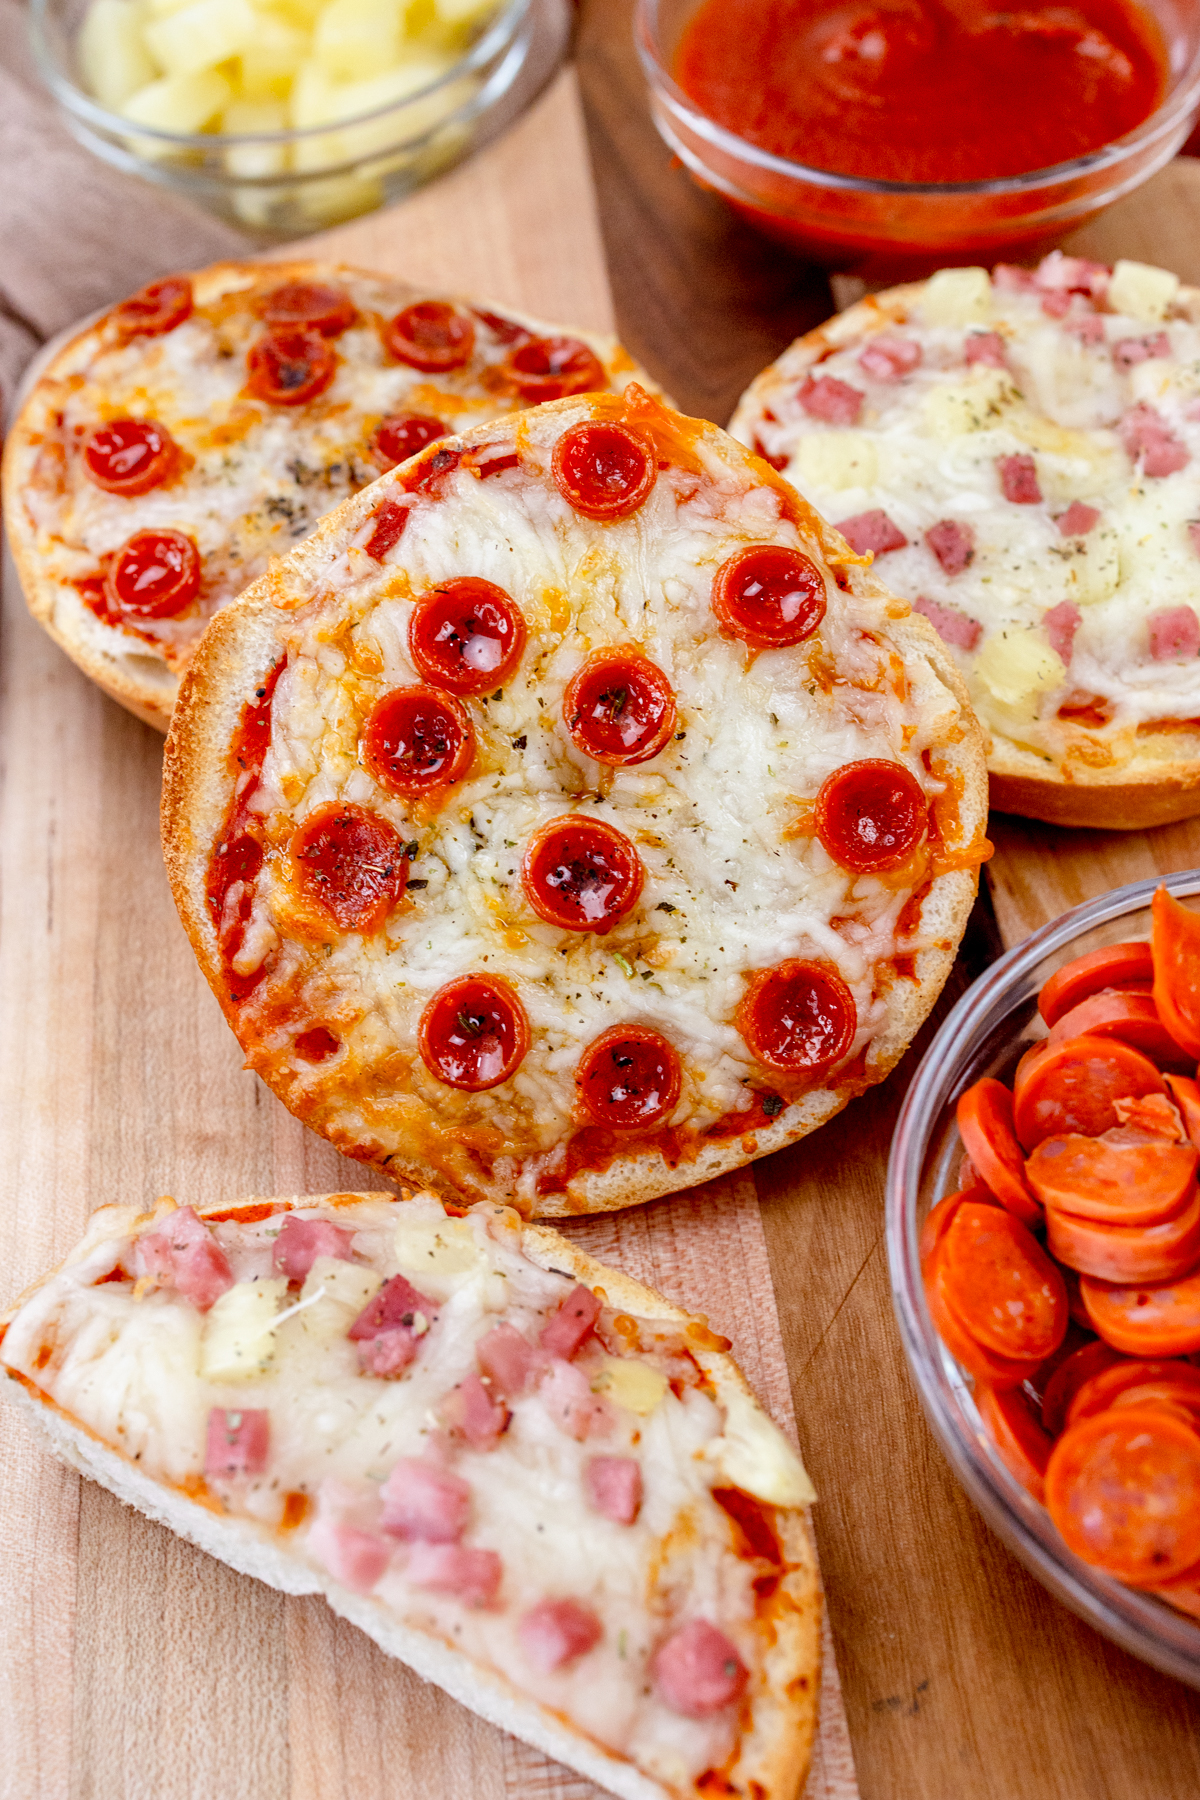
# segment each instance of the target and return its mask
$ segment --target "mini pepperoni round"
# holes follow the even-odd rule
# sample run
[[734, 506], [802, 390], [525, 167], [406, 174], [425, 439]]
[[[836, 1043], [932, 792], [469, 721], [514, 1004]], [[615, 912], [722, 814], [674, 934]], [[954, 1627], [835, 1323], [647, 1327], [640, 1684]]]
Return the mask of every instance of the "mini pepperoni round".
[[812, 636], [822, 622], [826, 608], [825, 583], [815, 563], [800, 551], [776, 545], [753, 545], [736, 552], [721, 565], [714, 579], [710, 603], [724, 633], [759, 649], [795, 646]]
[[1160, 1018], [1171, 1036], [1190, 1057], [1200, 1056], [1200, 917], [1178, 901], [1162, 886], [1155, 893], [1152, 904], [1152, 956], [1154, 971], [1153, 995]]
[[368, 933], [379, 928], [406, 888], [408, 865], [402, 839], [389, 823], [361, 807], [348, 804], [330, 804], [316, 809], [293, 834], [290, 851], [302, 894], [326, 913], [343, 931]]
[[635, 906], [644, 884], [644, 869], [631, 841], [614, 827], [601, 820], [571, 815], [553, 820], [541, 828], [529, 842], [522, 861], [521, 878], [526, 899], [541, 918], [560, 929], [603, 935]]
[[191, 282], [184, 276], [174, 276], [149, 284], [117, 306], [111, 316], [122, 336], [126, 338], [165, 335], [179, 326], [192, 314], [194, 302]]
[[419, 599], [410, 617], [408, 636], [410, 654], [421, 676], [460, 697], [489, 692], [504, 684], [518, 663], [526, 641], [526, 624], [518, 606], [504, 590], [481, 578], [463, 577], [443, 581]]
[[1113, 1348], [1127, 1355], [1152, 1358], [1190, 1355], [1200, 1352], [1200, 1268], [1179, 1279], [1161, 1283], [1114, 1283], [1085, 1276], [1080, 1281], [1081, 1297], [1092, 1328]]
[[444, 421], [432, 415], [402, 414], [387, 417], [381, 421], [374, 434], [372, 444], [376, 460], [389, 469], [417, 454], [431, 443], [448, 434], [449, 428]]
[[1041, 988], [1037, 1007], [1048, 1027], [1052, 1027], [1066, 1014], [1092, 995], [1108, 988], [1125, 988], [1134, 983], [1152, 983], [1153, 965], [1150, 944], [1143, 942], [1129, 942], [1105, 947], [1076, 958], [1055, 972]]
[[664, 672], [637, 651], [613, 648], [594, 651], [569, 680], [563, 696], [563, 717], [575, 747], [598, 762], [614, 766], [638, 764], [658, 755], [674, 735], [677, 721], [676, 698]]
[[252, 345], [247, 355], [247, 389], [251, 395], [271, 405], [292, 407], [306, 404], [324, 392], [333, 382], [337, 366], [337, 357], [326, 337], [318, 330], [311, 327], [282, 325], [268, 327]]
[[93, 483], [105, 491], [121, 497], [137, 497], [167, 482], [176, 471], [180, 458], [179, 448], [164, 427], [151, 420], [118, 419], [93, 428], [83, 441], [83, 457], [86, 473]]
[[427, 373], [443, 372], [464, 366], [470, 361], [475, 341], [475, 327], [470, 317], [446, 301], [430, 300], [412, 304], [396, 315], [384, 329], [383, 340], [387, 351], [398, 360]]
[[1084, 1560], [1137, 1587], [1172, 1579], [1200, 1562], [1200, 1434], [1177, 1418], [1151, 1409], [1119, 1408], [1093, 1415], [1066, 1429], [1055, 1448], [1046, 1473], [1046, 1506], [1069, 1548]]
[[1021, 1389], [995, 1389], [983, 1382], [977, 1386], [975, 1397], [980, 1416], [1002, 1461], [1014, 1477], [1040, 1502], [1044, 1500], [1044, 1480], [1054, 1442], [1041, 1423], [1030, 1401]]
[[1065, 1427], [1071, 1406], [1076, 1395], [1094, 1376], [1105, 1370], [1124, 1363], [1124, 1357], [1101, 1339], [1094, 1339], [1076, 1349], [1059, 1363], [1045, 1384], [1042, 1395], [1042, 1423], [1052, 1437], [1057, 1437]]
[[1038, 1225], [1042, 1216], [1041, 1207], [1026, 1178], [1024, 1155], [1014, 1133], [1012, 1095], [1002, 1082], [986, 1077], [964, 1092], [957, 1102], [956, 1117], [961, 1137], [979, 1177], [1013, 1215], [1027, 1225]]
[[1162, 1024], [1150, 987], [1130, 989], [1108, 989], [1094, 994], [1058, 1017], [1050, 1033], [1051, 1044], [1079, 1036], [1114, 1036], [1143, 1052], [1154, 1062], [1169, 1067], [1192, 1066], [1191, 1062]]
[[832, 860], [855, 873], [877, 873], [897, 868], [907, 861], [927, 833], [928, 803], [919, 783], [902, 765], [884, 760], [871, 759], [848, 763], [827, 778], [816, 797], [815, 832]]
[[946, 1233], [940, 1255], [946, 1283], [946, 1298], [973, 1337], [988, 1350], [1012, 1360], [1049, 1357], [1063, 1340], [1070, 1317], [1063, 1275], [1026, 1227], [1002, 1209], [966, 1202], [957, 1210]]
[[1028, 1183], [1045, 1208], [1124, 1226], [1156, 1224], [1175, 1215], [1195, 1184], [1197, 1153], [1193, 1146], [1129, 1134], [1133, 1141], [1124, 1141], [1126, 1134], [1120, 1129], [1114, 1134], [1095, 1138], [1075, 1133], [1043, 1139], [1025, 1164]]
[[254, 310], [268, 325], [310, 328], [329, 338], [338, 337], [353, 324], [356, 317], [356, 308], [348, 293], [341, 286], [290, 281], [271, 290], [256, 302]]
[[558, 440], [552, 458], [552, 475], [561, 493], [576, 511], [594, 520], [617, 520], [633, 514], [645, 503], [657, 480], [657, 461], [651, 448], [637, 432], [617, 422], [584, 421], [568, 429]]
[[1115, 1360], [1098, 1371], [1076, 1390], [1068, 1410], [1066, 1424], [1075, 1425], [1084, 1418], [1123, 1404], [1176, 1404], [1192, 1416], [1200, 1412], [1200, 1369], [1183, 1359]]
[[1149, 1225], [1123, 1226], [1063, 1212], [1052, 1206], [1047, 1206], [1047, 1248], [1058, 1261], [1086, 1276], [1113, 1283], [1156, 1283], [1180, 1279], [1194, 1269], [1200, 1257], [1200, 1192], [1193, 1186], [1179, 1210], [1168, 1218]]
[[511, 985], [499, 977], [467, 975], [450, 982], [436, 993], [424, 1010], [419, 1027], [419, 1049], [426, 1067], [440, 1082], [467, 1092], [485, 1091], [508, 1079], [521, 1063], [529, 1047], [529, 1024], [523, 1007]]
[[457, 700], [430, 687], [415, 686], [391, 691], [376, 704], [367, 720], [360, 741], [361, 760], [383, 788], [403, 797], [420, 797], [463, 779], [473, 762], [476, 747], [475, 734], [466, 711]]
[[606, 388], [608, 383], [604, 367], [590, 348], [578, 338], [556, 337], [530, 338], [514, 347], [503, 366], [504, 372], [521, 397], [533, 404]]
[[753, 976], [738, 1008], [735, 1024], [755, 1057], [768, 1067], [801, 1077], [816, 1077], [846, 1057], [857, 1031], [857, 1012], [853, 995], [840, 976], [832, 970], [812, 962], [791, 960]]
[[1115, 1109], [1115, 1100], [1168, 1092], [1162, 1075], [1148, 1058], [1118, 1038], [1081, 1036], [1054, 1044], [1037, 1045], [1022, 1058], [1014, 1076], [1014, 1126], [1019, 1143], [1030, 1153], [1047, 1137], [1076, 1133], [1095, 1138], [1121, 1123]]
[[1012, 1359], [1000, 1356], [977, 1341], [954, 1309], [948, 1296], [945, 1269], [945, 1246], [943, 1237], [924, 1272], [926, 1297], [932, 1319], [939, 1335], [953, 1356], [978, 1379], [999, 1390], [1018, 1387], [1035, 1376], [1045, 1358]]
[[964, 1202], [969, 1200], [984, 1204], [999, 1204], [991, 1193], [979, 1183], [946, 1196], [932, 1208], [923, 1222], [919, 1243], [919, 1258], [923, 1274], [927, 1272], [944, 1238], [955, 1213]]
[[110, 602], [120, 611], [133, 618], [156, 619], [178, 616], [194, 601], [200, 589], [202, 569], [198, 549], [191, 536], [172, 530], [144, 530], [134, 533], [115, 554], [105, 581]]
[[617, 1130], [647, 1129], [669, 1115], [678, 1103], [681, 1085], [680, 1059], [674, 1048], [662, 1034], [636, 1024], [610, 1028], [588, 1046], [579, 1064], [576, 1077], [582, 1103], [597, 1124]]

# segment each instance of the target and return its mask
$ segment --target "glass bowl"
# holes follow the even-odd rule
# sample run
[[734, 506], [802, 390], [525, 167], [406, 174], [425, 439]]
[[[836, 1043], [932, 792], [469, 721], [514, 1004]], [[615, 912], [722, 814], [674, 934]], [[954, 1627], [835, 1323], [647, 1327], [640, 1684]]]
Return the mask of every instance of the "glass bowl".
[[886, 1232], [893, 1300], [903, 1346], [928, 1423], [955, 1473], [989, 1525], [1036, 1578], [1078, 1615], [1135, 1656], [1200, 1689], [1200, 1625], [1149, 1594], [1135, 1592], [1077, 1558], [1063, 1543], [1046, 1510], [1015, 1480], [996, 1454], [974, 1403], [970, 1381], [941, 1342], [926, 1305], [918, 1252], [923, 1221], [934, 1204], [957, 1189], [956, 1170], [964, 1149], [955, 1124], [955, 1100], [965, 1088], [985, 1075], [1009, 1080], [1022, 1052], [1047, 1034], [1036, 1008], [1037, 993], [1049, 974], [1075, 956], [1117, 942], [1149, 938], [1152, 894], [1163, 881], [1174, 895], [1200, 912], [1200, 869], [1128, 885], [1070, 911], [1000, 958], [954, 1007], [924, 1056], [899, 1115], [890, 1155], [887, 1181]]
[[1176, 154], [1186, 139], [1200, 101], [1200, 9], [1183, 0], [1143, 0], [1160, 27], [1168, 52], [1167, 91], [1158, 109], [1134, 131], [1083, 157], [1035, 172], [988, 181], [935, 184], [874, 180], [810, 167], [764, 151], [713, 121], [676, 84], [671, 73], [680, 36], [702, 0], [638, 0], [634, 34], [650, 88], [652, 116], [662, 137], [699, 183], [718, 192], [752, 223], [820, 264], [879, 281], [920, 274], [940, 265], [1033, 255], [1144, 182]]
[[390, 104], [328, 126], [237, 134], [164, 131], [134, 124], [102, 106], [80, 83], [75, 43], [90, 0], [30, 0], [30, 32], [39, 67], [74, 136], [93, 153], [118, 168], [161, 184], [266, 243], [304, 236], [396, 200], [440, 174], [502, 132], [532, 100], [560, 61], [571, 31], [568, 0], [504, 0], [476, 39], [443, 78]]

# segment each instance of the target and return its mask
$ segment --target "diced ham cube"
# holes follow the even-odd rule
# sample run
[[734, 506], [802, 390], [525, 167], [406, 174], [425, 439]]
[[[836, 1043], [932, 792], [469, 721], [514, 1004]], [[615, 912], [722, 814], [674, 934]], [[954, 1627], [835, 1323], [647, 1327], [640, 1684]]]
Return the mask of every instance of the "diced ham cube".
[[862, 554], [869, 552], [879, 555], [905, 547], [908, 540], [883, 509], [873, 509], [837, 522], [837, 528], [855, 552]]
[[1032, 272], [1020, 266], [1000, 263], [994, 266], [992, 273], [992, 283], [995, 291], [1011, 293], [1023, 293], [1033, 291], [1037, 285]]
[[542, 1348], [551, 1355], [570, 1359], [577, 1353], [586, 1337], [591, 1333], [601, 1310], [601, 1301], [590, 1289], [578, 1283], [566, 1297], [540, 1334], [539, 1341]]
[[285, 1218], [274, 1245], [273, 1257], [274, 1267], [290, 1280], [304, 1280], [318, 1255], [350, 1261], [353, 1232], [326, 1220], [305, 1220], [289, 1214]]
[[348, 1337], [359, 1344], [359, 1364], [365, 1373], [385, 1377], [400, 1373], [416, 1356], [421, 1340], [437, 1317], [436, 1303], [422, 1294], [402, 1275], [395, 1275], [384, 1285], [350, 1327]]
[[631, 1524], [636, 1521], [643, 1499], [643, 1482], [641, 1466], [635, 1459], [622, 1457], [593, 1457], [584, 1466], [584, 1484], [589, 1503], [595, 1511], [619, 1524]]
[[1034, 273], [1033, 281], [1041, 291], [1087, 294], [1095, 299], [1106, 292], [1111, 273], [1106, 265], [1087, 259], [1065, 255], [1061, 250], [1054, 250], [1045, 257]]
[[1112, 353], [1114, 360], [1119, 367], [1127, 369], [1148, 359], [1169, 357], [1171, 353], [1169, 337], [1165, 331], [1159, 331], [1146, 337], [1123, 339], [1114, 344]]
[[228, 1259], [208, 1227], [189, 1205], [178, 1209], [153, 1231], [138, 1239], [135, 1251], [135, 1261], [138, 1273], [172, 1286], [200, 1310], [206, 1311], [235, 1281]]
[[527, 1390], [537, 1369], [543, 1366], [545, 1359], [513, 1325], [504, 1322], [497, 1325], [476, 1343], [476, 1357], [482, 1374], [490, 1380], [494, 1392], [507, 1399], [515, 1398]]
[[748, 1681], [748, 1672], [730, 1639], [704, 1619], [693, 1619], [670, 1635], [652, 1657], [651, 1670], [657, 1692], [667, 1707], [687, 1717], [701, 1719], [716, 1713], [740, 1697]]
[[859, 365], [868, 376], [880, 382], [889, 384], [897, 382], [919, 365], [922, 359], [922, 347], [915, 341], [882, 334], [870, 341], [858, 359]]
[[405, 1575], [412, 1586], [422, 1589], [454, 1595], [473, 1607], [489, 1606], [495, 1599], [503, 1576], [503, 1561], [496, 1551], [451, 1544], [425, 1542], [415, 1545], [405, 1566]]
[[998, 332], [975, 332], [968, 334], [964, 342], [965, 361], [969, 367], [977, 364], [1003, 369], [1007, 367], [1004, 340]]
[[613, 1417], [611, 1409], [605, 1400], [592, 1392], [586, 1376], [574, 1364], [555, 1358], [537, 1391], [554, 1423], [567, 1435], [580, 1442], [609, 1428]]
[[1130, 408], [1121, 421], [1118, 430], [1123, 446], [1134, 461], [1139, 463], [1145, 476], [1160, 478], [1184, 468], [1191, 458], [1188, 450], [1175, 436], [1155, 408], [1144, 402]]
[[1060, 532], [1064, 537], [1083, 536], [1090, 532], [1100, 520], [1101, 514], [1099, 510], [1078, 500], [1072, 502], [1063, 514], [1059, 515], [1056, 521]]
[[809, 415], [826, 423], [849, 426], [857, 422], [865, 396], [861, 391], [849, 384], [831, 376], [809, 377], [799, 390], [798, 397], [801, 405]]
[[1051, 646], [1066, 666], [1070, 664], [1075, 636], [1082, 621], [1082, 616], [1078, 607], [1071, 602], [1062, 601], [1045, 613], [1043, 622]]
[[381, 1490], [383, 1530], [407, 1542], [457, 1543], [466, 1528], [470, 1505], [470, 1487], [462, 1478], [429, 1462], [413, 1458], [401, 1458], [393, 1467]]
[[948, 519], [940, 521], [928, 529], [925, 534], [926, 542], [946, 574], [955, 575], [964, 571], [973, 560], [975, 535], [971, 527], [958, 521]]
[[310, 1528], [307, 1539], [307, 1548], [325, 1567], [332, 1577], [358, 1594], [370, 1592], [384, 1573], [392, 1553], [392, 1547], [373, 1533], [341, 1521], [319, 1517]]
[[206, 1476], [227, 1477], [239, 1475], [258, 1476], [266, 1471], [269, 1447], [268, 1411], [211, 1408], [208, 1416], [205, 1467]]
[[1068, 319], [1065, 327], [1071, 334], [1077, 336], [1085, 345], [1095, 345], [1103, 342], [1105, 338], [1104, 320], [1092, 311]]
[[913, 610], [927, 618], [943, 641], [949, 645], [969, 652], [975, 650], [982, 634], [982, 625], [955, 607], [943, 604], [926, 596], [919, 596], [912, 602]]
[[1148, 623], [1151, 658], [1158, 661], [1169, 661], [1195, 658], [1200, 651], [1200, 621], [1192, 607], [1181, 605], [1173, 608], [1161, 609], [1149, 615]]
[[518, 1625], [518, 1638], [527, 1661], [540, 1673], [549, 1674], [575, 1661], [593, 1648], [603, 1635], [601, 1622], [591, 1608], [577, 1600], [565, 1598], [540, 1602], [524, 1614]]
[[1056, 290], [1041, 295], [1041, 310], [1048, 316], [1055, 318], [1063, 318], [1071, 310], [1072, 296], [1068, 291]]
[[441, 1407], [441, 1416], [451, 1430], [464, 1438], [474, 1450], [493, 1449], [507, 1427], [511, 1416], [508, 1409], [494, 1399], [479, 1374], [472, 1372], [447, 1396]]
[[997, 457], [996, 462], [1004, 499], [1016, 504], [1039, 504], [1043, 498], [1033, 456], [1025, 453]]

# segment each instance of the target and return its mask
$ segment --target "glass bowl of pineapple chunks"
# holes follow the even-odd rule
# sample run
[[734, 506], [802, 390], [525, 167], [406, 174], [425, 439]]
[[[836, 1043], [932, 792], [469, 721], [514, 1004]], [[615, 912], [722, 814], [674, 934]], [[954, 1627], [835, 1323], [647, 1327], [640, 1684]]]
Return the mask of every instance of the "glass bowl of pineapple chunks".
[[77, 139], [107, 162], [165, 185], [266, 242], [293, 239], [372, 210], [428, 182], [505, 128], [541, 88], [563, 53], [570, 27], [568, 0], [31, 0], [30, 28], [41, 70]]

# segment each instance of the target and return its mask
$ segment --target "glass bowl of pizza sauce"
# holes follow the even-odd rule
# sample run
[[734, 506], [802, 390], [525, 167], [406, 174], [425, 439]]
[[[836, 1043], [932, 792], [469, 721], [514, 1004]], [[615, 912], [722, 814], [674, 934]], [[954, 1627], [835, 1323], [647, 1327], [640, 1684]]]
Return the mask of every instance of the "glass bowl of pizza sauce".
[[1072, 1553], [1045, 1507], [1011, 1472], [998, 1451], [975, 1392], [988, 1408], [988, 1395], [947, 1348], [929, 1311], [920, 1242], [928, 1215], [938, 1203], [959, 1191], [964, 1146], [956, 1120], [956, 1102], [973, 1084], [990, 1077], [1010, 1088], [1020, 1058], [1048, 1035], [1036, 1003], [1046, 980], [1076, 958], [1112, 945], [1150, 940], [1153, 892], [1161, 885], [1193, 912], [1200, 913], [1200, 869], [1127, 886], [1065, 914], [999, 959], [953, 1008], [919, 1066], [898, 1120], [888, 1168], [886, 1229], [893, 1299], [904, 1350], [928, 1423], [959, 1480], [990, 1526], [1039, 1581], [1082, 1618], [1132, 1654], [1200, 1689], [1200, 1624], [1153, 1594], [1125, 1584]]
[[1200, 12], [1178, 0], [1091, 0], [1007, 11], [969, 8], [942, 0], [639, 0], [636, 31], [657, 129], [699, 182], [719, 192], [753, 223], [822, 264], [882, 278], [993, 254], [1029, 254], [1145, 181], [1181, 148], [1200, 100]]

